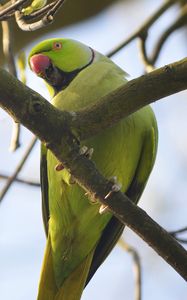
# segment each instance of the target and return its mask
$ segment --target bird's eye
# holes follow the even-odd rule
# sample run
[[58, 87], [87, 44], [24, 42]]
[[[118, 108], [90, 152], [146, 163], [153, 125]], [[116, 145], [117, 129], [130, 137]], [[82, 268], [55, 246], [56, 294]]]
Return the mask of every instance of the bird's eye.
[[53, 45], [53, 49], [58, 50], [62, 48], [62, 43], [60, 42], [54, 42]]

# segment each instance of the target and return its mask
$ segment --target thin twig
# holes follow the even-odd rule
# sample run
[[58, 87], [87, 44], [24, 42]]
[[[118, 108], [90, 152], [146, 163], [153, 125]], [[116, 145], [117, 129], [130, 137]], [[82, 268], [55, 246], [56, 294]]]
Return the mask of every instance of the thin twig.
[[[2, 38], [3, 44], [3, 50], [6, 60], [9, 72], [14, 76], [17, 77], [17, 73], [15, 63], [12, 47], [12, 37], [10, 25], [9, 21], [2, 21], [2, 30], [3, 40]], [[14, 151], [19, 148], [20, 144], [19, 137], [20, 139], [20, 124], [18, 123], [13, 122], [12, 135], [9, 149], [11, 150], [9, 151]]]
[[10, 142], [9, 150], [12, 152], [16, 151], [20, 146], [20, 135], [21, 127], [19, 123], [13, 122], [12, 129], [12, 134]]
[[147, 34], [143, 34], [145, 35], [140, 36], [138, 40], [139, 40], [140, 54], [141, 59], [145, 67], [145, 71], [148, 72], [150, 72], [154, 70], [154, 66], [151, 63], [151, 62], [148, 57], [147, 52], [146, 46]]
[[187, 244], [187, 239], [182, 238], [178, 237], [178, 234], [182, 233], [187, 232], [187, 227], [186, 226], [182, 228], [175, 231], [168, 232], [179, 242], [182, 243]]
[[174, 4], [180, 0], [168, 0], [147, 20], [144, 24], [127, 39], [118, 46], [113, 50], [109, 52], [107, 56], [110, 57], [114, 55], [132, 41], [142, 35], [147, 34], [148, 30], [158, 19], [164, 12]]
[[20, 1], [16, 1], [15, 3], [9, 5], [8, 7], [4, 8], [2, 7], [4, 6], [0, 6], [0, 17], [4, 17], [3, 16], [8, 14], [17, 9], [27, 2], [29, 1], [27, 0], [18, 0]]
[[0, 194], [0, 202], [1, 202], [9, 189], [12, 184], [15, 180], [15, 179], [18, 175], [25, 163], [31, 152], [35, 145], [37, 141], [37, 139], [35, 136], [31, 141], [31, 142], [26, 150], [24, 155], [19, 163], [17, 167], [13, 173], [12, 176], [10, 176], [6, 184], [3, 188]]
[[[14, 181], [15, 182], [23, 184], [32, 186], [36, 187], [40, 187], [40, 183], [38, 182], [36, 182], [32, 181], [19, 178], [15, 178]], [[6, 180], [10, 178], [10, 176], [4, 174], [0, 174], [0, 179]]]
[[63, 4], [66, 1], [64, 0], [57, 0], [55, 4], [47, 13], [41, 20], [28, 24], [25, 21], [24, 15], [19, 11], [17, 11], [15, 12], [15, 16], [16, 22], [20, 29], [21, 29], [24, 31], [34, 31], [42, 28], [52, 23], [54, 19], [54, 16]]
[[154, 66], [157, 59], [162, 49], [164, 44], [170, 35], [176, 30], [187, 24], [187, 6], [186, 4], [185, 6], [183, 2], [184, 7], [183, 5], [182, 14], [176, 19], [163, 33], [157, 43], [154, 50], [153, 51], [152, 58], [150, 57], [148, 57], [147, 52], [146, 45], [147, 35], [145, 34], [139, 37], [140, 39], [140, 52], [143, 63], [145, 67], [145, 70], [148, 72], [152, 71], [155, 67]]
[[38, 10], [33, 12], [34, 13], [28, 14], [30, 15], [25, 15], [24, 18], [25, 20], [29, 20], [40, 17], [41, 16], [44, 14], [51, 8], [55, 5], [56, 1], [53, 2]]
[[9, 72], [14, 76], [17, 77], [17, 75], [14, 58], [12, 50], [12, 38], [10, 25], [8, 21], [2, 21], [2, 25], [3, 41], [3, 50], [8, 67]]
[[183, 8], [182, 13], [177, 20], [174, 21], [163, 33], [158, 41], [156, 45], [153, 54], [151, 59], [150, 57], [150, 60], [151, 64], [155, 64], [156, 60], [157, 60], [163, 46], [166, 41], [173, 32], [177, 30], [183, 26], [187, 24], [187, 6], [186, 4]]
[[135, 294], [134, 299], [137, 300], [141, 300], [142, 288], [141, 270], [141, 266], [140, 257], [138, 253], [133, 247], [128, 244], [121, 238], [120, 239], [118, 242], [118, 243], [125, 251], [129, 252], [132, 256], [133, 262], [133, 266], [135, 281]]
[[19, 28], [24, 31], [34, 31], [42, 28], [48, 25], [53, 22], [53, 18], [47, 18], [46, 16], [44, 17], [40, 20], [30, 24], [27, 24], [24, 19], [24, 15], [21, 12], [17, 11], [16, 10], [15, 15], [16, 22]]
[[175, 239], [179, 242], [183, 244], [187, 244], [187, 239], [185, 239], [179, 238], [174, 236]]
[[169, 232], [171, 235], [175, 235], [179, 233], [182, 233], [186, 231], [187, 233], [187, 226], [186, 226], [182, 228], [174, 231]]
[[13, 17], [14, 15], [14, 13], [10, 13], [10, 14], [5, 15], [1, 17], [0, 16], [0, 21], [5, 21]]
[[136, 31], [135, 33], [134, 33], [123, 42], [108, 53], [107, 55], [109, 58], [113, 56], [122, 49], [130, 43], [135, 39], [139, 36], [138, 35]]
[[65, 3], [65, 0], [57, 0], [55, 5], [48, 11], [47, 16], [47, 17], [51, 17], [49, 16], [53, 17], [64, 3]]

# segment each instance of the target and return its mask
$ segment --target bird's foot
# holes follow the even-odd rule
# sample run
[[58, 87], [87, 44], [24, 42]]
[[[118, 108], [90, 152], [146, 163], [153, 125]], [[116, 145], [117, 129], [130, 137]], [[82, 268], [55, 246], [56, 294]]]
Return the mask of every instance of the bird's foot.
[[98, 202], [97, 198], [96, 197], [94, 193], [94, 195], [92, 194], [88, 191], [83, 195], [88, 196], [90, 204], [97, 204]]
[[71, 174], [69, 180], [69, 184], [71, 184], [71, 185], [76, 183], [76, 180], [74, 176], [72, 175]]
[[84, 145], [84, 146], [81, 147], [79, 151], [80, 156], [81, 155], [85, 155], [88, 159], [91, 159], [92, 155], [93, 155], [94, 149], [92, 148], [89, 149], [88, 147]]
[[104, 198], [105, 199], [106, 199], [111, 196], [111, 195], [113, 192], [117, 192], [120, 191], [121, 187], [121, 184], [114, 184], [111, 189]]
[[72, 111], [70, 111], [69, 113], [71, 116], [73, 121], [74, 120], [75, 120], [77, 116], [76, 112]]

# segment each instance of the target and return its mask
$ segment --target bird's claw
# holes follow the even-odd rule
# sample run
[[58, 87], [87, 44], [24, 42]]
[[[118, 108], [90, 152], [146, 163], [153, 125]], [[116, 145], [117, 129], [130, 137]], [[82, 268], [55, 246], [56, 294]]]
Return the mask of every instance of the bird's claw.
[[[113, 184], [111, 189], [104, 198], [105, 200], [109, 197], [110, 197], [112, 193], [120, 191], [121, 187], [121, 184], [117, 183], [117, 177], [115, 176], [111, 178], [110, 181], [110, 182], [114, 183]], [[104, 205], [102, 204], [99, 209], [99, 213], [102, 214], [103, 214], [108, 210], [108, 206], [106, 205]]]
[[108, 207], [109, 206], [105, 205], [102, 204], [99, 209], [99, 214], [101, 214], [101, 215], [105, 213], [108, 209]]
[[111, 195], [113, 192], [117, 192], [120, 191], [121, 187], [121, 184], [117, 183], [113, 184], [113, 185], [111, 189], [107, 194], [108, 195], [105, 195], [104, 199], [106, 199], [111, 196]]

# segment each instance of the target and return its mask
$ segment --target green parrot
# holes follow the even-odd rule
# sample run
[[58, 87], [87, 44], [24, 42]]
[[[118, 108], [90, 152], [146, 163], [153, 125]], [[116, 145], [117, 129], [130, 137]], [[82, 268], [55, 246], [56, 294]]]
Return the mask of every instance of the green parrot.
[[[47, 242], [39, 287], [38, 300], [76, 300], [80, 299], [84, 288], [88, 283], [98, 268], [113, 248], [122, 233], [124, 226], [108, 211], [102, 214], [99, 203], [91, 201], [80, 186], [72, 181], [71, 174], [65, 169], [59, 167], [59, 163], [53, 154], [42, 144], [41, 159], [41, 176], [43, 217], [47, 238]], [[49, 89], [52, 98], [51, 103], [59, 109], [74, 112], [94, 104], [110, 92], [127, 82], [126, 73], [107, 57], [80, 42], [69, 39], [56, 38], [43, 41], [33, 48], [29, 56], [29, 64], [32, 71], [45, 80]], [[157, 125], [154, 114], [150, 106], [146, 106], [128, 117], [123, 119], [112, 127], [104, 130], [89, 139], [82, 141], [81, 145], [93, 150], [92, 158], [100, 172], [107, 178], [117, 177], [117, 181], [121, 186], [121, 190], [133, 201], [137, 203], [144, 189], [154, 164], [157, 148], [158, 136]]]

